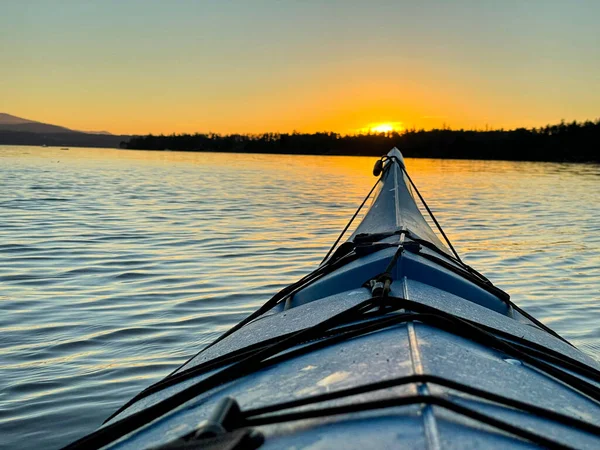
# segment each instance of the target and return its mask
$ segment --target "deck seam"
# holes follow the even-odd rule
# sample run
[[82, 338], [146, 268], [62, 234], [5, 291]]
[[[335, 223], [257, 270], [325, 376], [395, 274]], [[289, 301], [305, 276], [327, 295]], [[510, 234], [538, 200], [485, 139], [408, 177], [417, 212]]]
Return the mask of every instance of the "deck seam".
[[[423, 419], [427, 448], [431, 450], [441, 450], [438, 428], [432, 405], [425, 405], [423, 408]], [[408, 321], [407, 326], [408, 338], [411, 361], [414, 373], [418, 375], [424, 375], [424, 370], [418, 344], [415, 327], [413, 321]], [[427, 383], [417, 383], [417, 392], [421, 395], [431, 395]], [[409, 299], [408, 287], [407, 282], [407, 278], [403, 276], [403, 292], [404, 298]]]
[[402, 219], [400, 207], [399, 194], [398, 196], [399, 191], [398, 172], [398, 168], [397, 164], [394, 164], [394, 195], [395, 203], [396, 223], [396, 227], [401, 228], [402, 226]]

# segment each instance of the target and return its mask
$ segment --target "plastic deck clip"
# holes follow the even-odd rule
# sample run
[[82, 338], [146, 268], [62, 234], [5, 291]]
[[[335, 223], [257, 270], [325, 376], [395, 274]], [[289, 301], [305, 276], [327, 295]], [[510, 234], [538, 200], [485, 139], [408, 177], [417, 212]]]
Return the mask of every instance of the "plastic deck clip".
[[264, 441], [264, 436], [259, 432], [253, 429], [243, 428], [243, 419], [240, 407], [236, 400], [231, 397], [225, 397], [218, 402], [208, 419], [201, 422], [196, 430], [184, 436], [159, 447], [156, 447], [152, 450], [194, 450], [198, 449], [213, 450], [253, 450], [261, 446]]
[[232, 397], [225, 397], [218, 402], [208, 419], [200, 423], [194, 434], [194, 438], [196, 439], [208, 437], [213, 437], [219, 434], [225, 433], [230, 430], [234, 429], [241, 422], [241, 410], [236, 400]]
[[407, 241], [405, 242], [404, 243], [404, 249], [412, 253], [419, 253], [421, 248], [421, 246], [418, 242], [414, 241]]
[[376, 279], [370, 280], [371, 293], [373, 297], [382, 297], [387, 296], [390, 290], [392, 279], [389, 274], [385, 273], [379, 275]]

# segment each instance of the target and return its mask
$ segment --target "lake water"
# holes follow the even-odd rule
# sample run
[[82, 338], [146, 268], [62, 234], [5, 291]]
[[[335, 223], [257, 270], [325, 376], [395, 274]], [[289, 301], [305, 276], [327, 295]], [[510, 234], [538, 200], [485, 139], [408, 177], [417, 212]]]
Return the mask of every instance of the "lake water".
[[[147, 385], [159, 380], [217, 336], [250, 313], [281, 288], [314, 269], [375, 180], [371, 173], [374, 158], [247, 155], [48, 148], [0, 146], [0, 444], [4, 448], [57, 448], [96, 428], [106, 416]], [[600, 166], [571, 164], [424, 160], [407, 159], [407, 168], [464, 260], [511, 294], [514, 301], [595, 358], [600, 357]]]

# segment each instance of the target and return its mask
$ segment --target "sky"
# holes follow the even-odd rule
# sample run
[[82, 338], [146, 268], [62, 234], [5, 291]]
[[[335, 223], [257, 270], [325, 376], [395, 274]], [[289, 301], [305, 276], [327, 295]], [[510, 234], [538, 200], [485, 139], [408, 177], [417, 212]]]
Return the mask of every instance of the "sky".
[[424, 0], [364, 1], [342, 0], [233, 1], [225, 0], [0, 0], [0, 112], [80, 130], [102, 130], [125, 134], [201, 132], [236, 133], [333, 131], [346, 134], [385, 122], [406, 128], [497, 128], [532, 127], [565, 121], [600, 118], [600, 0], [523, 0]]

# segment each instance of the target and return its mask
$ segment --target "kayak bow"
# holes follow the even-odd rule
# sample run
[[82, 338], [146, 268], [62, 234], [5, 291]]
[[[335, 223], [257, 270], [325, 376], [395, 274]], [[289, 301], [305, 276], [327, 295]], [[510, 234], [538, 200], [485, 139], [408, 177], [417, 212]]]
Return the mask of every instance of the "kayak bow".
[[[378, 448], [399, 447], [436, 449], [474, 447], [529, 448], [535, 445], [556, 448], [600, 448], [600, 365], [511, 302], [507, 294], [461, 260], [408, 175], [401, 153], [395, 148], [377, 162], [374, 172], [378, 179], [372, 205], [349, 239], [334, 249], [316, 270], [279, 292], [260, 309], [212, 343], [163, 380], [139, 393], [109, 418], [101, 428], [65, 448], [173, 449], [218, 448]], [[417, 204], [419, 199], [443, 239], [432, 230]]]

